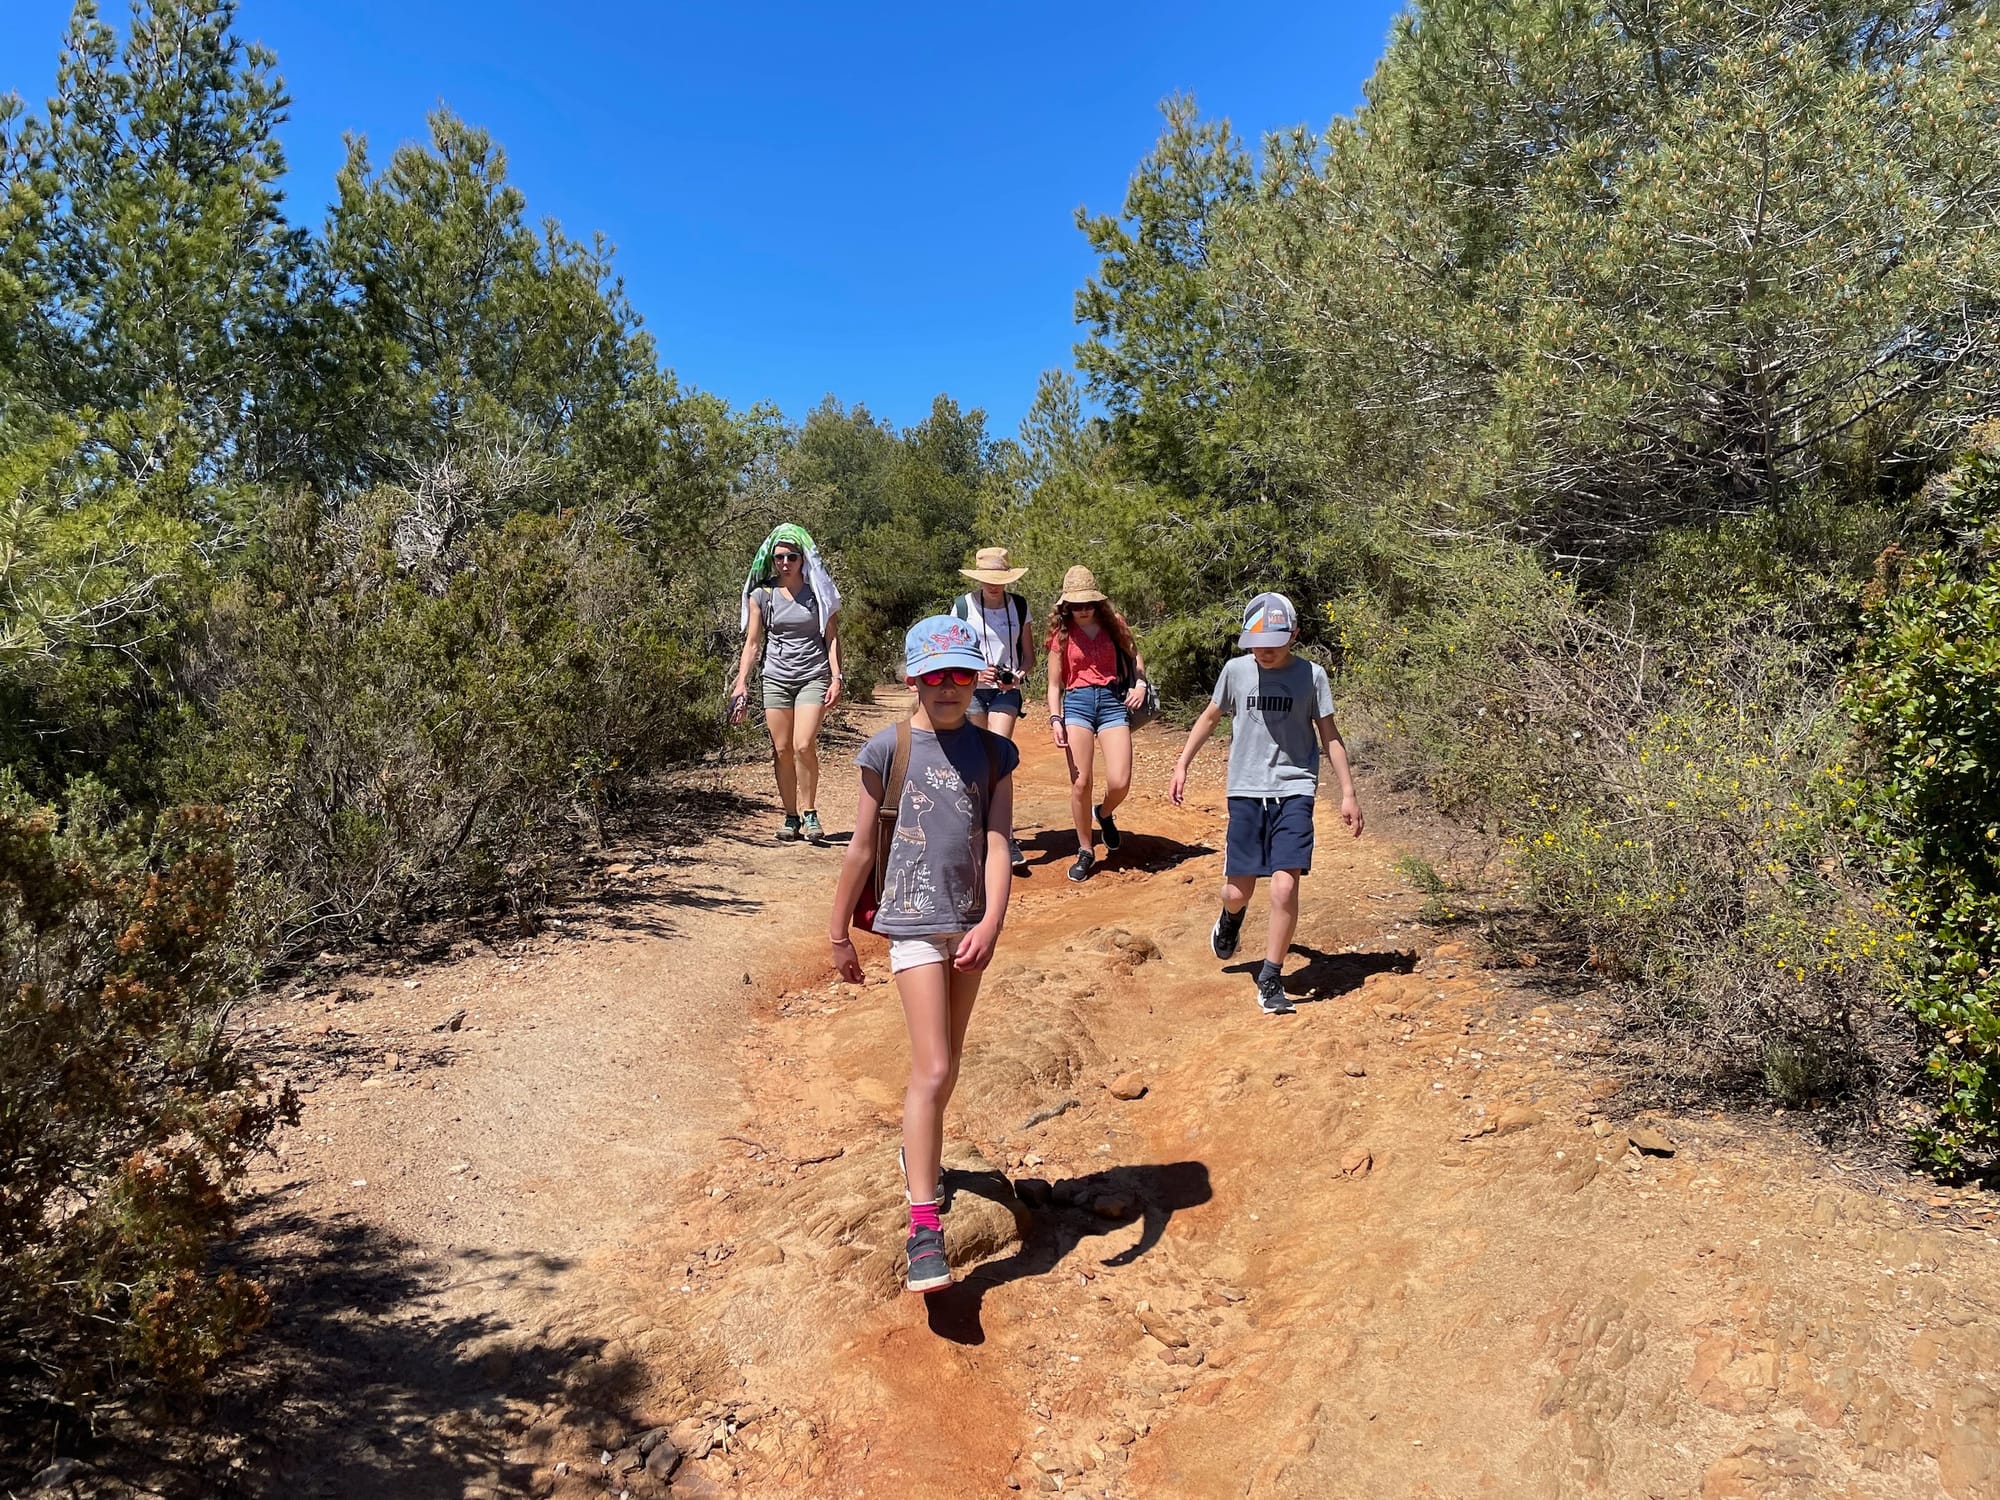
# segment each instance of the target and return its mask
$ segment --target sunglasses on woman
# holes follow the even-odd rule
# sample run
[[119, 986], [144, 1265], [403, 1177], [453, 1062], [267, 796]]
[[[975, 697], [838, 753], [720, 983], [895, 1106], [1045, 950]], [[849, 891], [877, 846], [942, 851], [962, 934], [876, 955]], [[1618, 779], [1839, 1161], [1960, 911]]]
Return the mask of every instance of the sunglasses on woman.
[[949, 668], [922, 672], [918, 678], [923, 684], [934, 687], [941, 685], [947, 680], [960, 687], [969, 686], [976, 682], [978, 674], [975, 670], [967, 668]]
[[781, 566], [789, 565], [800, 561], [800, 554], [789, 552], [777, 552], [772, 555], [773, 562]]

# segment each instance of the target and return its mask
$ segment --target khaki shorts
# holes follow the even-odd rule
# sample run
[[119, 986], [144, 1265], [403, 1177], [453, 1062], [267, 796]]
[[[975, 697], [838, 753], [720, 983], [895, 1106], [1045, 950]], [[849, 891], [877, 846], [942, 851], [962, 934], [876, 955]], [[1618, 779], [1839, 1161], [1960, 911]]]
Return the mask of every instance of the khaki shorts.
[[830, 685], [830, 677], [824, 676], [800, 680], [785, 680], [765, 676], [762, 680], [762, 705], [767, 710], [791, 710], [801, 705], [824, 705]]

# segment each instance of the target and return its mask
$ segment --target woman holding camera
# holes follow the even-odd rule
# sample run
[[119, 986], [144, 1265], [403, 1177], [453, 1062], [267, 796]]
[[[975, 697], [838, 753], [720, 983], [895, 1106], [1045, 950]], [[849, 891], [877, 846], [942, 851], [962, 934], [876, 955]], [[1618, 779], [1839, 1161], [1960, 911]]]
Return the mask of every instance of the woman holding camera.
[[[1008, 592], [1006, 587], [1024, 575], [1026, 568], [1011, 566], [1007, 549], [999, 546], [977, 549], [974, 566], [959, 571], [981, 586], [955, 599], [951, 613], [968, 623], [981, 641], [987, 665], [979, 675], [968, 717], [977, 725], [1011, 741], [1024, 707], [1022, 687], [1034, 656], [1033, 634], [1025, 596]], [[1027, 863], [1019, 844], [1010, 831], [1009, 842], [1012, 865], [1018, 869]]]

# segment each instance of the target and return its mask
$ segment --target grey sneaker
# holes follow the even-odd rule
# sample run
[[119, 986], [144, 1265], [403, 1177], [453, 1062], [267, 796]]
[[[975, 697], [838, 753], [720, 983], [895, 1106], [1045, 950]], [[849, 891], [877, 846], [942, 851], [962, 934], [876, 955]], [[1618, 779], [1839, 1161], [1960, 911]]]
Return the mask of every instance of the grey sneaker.
[[824, 844], [824, 832], [816, 811], [807, 810], [799, 816], [799, 832], [804, 839], [816, 845]]
[[1275, 976], [1268, 979], [1259, 979], [1256, 983], [1260, 1010], [1265, 1014], [1276, 1015], [1293, 1014], [1295, 1009], [1284, 990], [1281, 977]]
[[786, 814], [783, 823], [776, 835], [779, 842], [792, 842], [797, 841], [801, 838], [799, 816], [795, 814]]
[[1016, 871], [1028, 868], [1028, 859], [1018, 840], [1010, 837], [1009, 841], [1010, 859], [1011, 867]]
[[1219, 914], [1212, 928], [1210, 936], [1211, 951], [1218, 960], [1227, 961], [1237, 953], [1243, 919], [1243, 912], [1231, 913], [1224, 909]]
[[952, 1278], [941, 1231], [919, 1227], [910, 1234], [907, 1244], [908, 1270], [906, 1284], [909, 1291], [922, 1293], [937, 1290], [952, 1284]]
[[1095, 811], [1101, 828], [1107, 853], [1114, 852], [1122, 848], [1122, 833], [1100, 805]]
[[1081, 882], [1089, 878], [1094, 862], [1094, 856], [1091, 850], [1085, 849], [1079, 851], [1073, 864], [1068, 872], [1068, 879], [1073, 882]]

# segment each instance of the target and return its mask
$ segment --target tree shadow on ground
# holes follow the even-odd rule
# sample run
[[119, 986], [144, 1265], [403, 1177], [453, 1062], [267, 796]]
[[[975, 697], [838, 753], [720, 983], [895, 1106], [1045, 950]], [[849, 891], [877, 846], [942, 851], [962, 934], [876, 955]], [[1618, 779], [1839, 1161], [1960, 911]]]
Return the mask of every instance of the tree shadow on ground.
[[1213, 1196], [1205, 1163], [1187, 1162], [1120, 1166], [1051, 1184], [1025, 1178], [1019, 1185], [1021, 1197], [1001, 1173], [948, 1173], [951, 1190], [971, 1192], [1007, 1206], [1048, 1195], [1046, 1204], [1031, 1209], [1032, 1222], [1019, 1251], [975, 1268], [952, 1286], [926, 1297], [926, 1311], [931, 1330], [941, 1337], [963, 1345], [980, 1345], [985, 1339], [981, 1310], [986, 1293], [994, 1287], [1052, 1271], [1085, 1241], [1141, 1221], [1140, 1237], [1132, 1246], [1099, 1263], [1109, 1268], [1130, 1265], [1158, 1244], [1173, 1213], [1205, 1203]]
[[[1413, 971], [1418, 957], [1413, 950], [1369, 951], [1330, 954], [1302, 944], [1293, 944], [1289, 952], [1307, 959], [1305, 966], [1283, 975], [1285, 993], [1303, 1004], [1335, 999], [1359, 989], [1369, 976], [1380, 973], [1406, 974]], [[1227, 965], [1222, 972], [1255, 976], [1263, 960], [1250, 959]]]
[[569, 1263], [547, 1255], [459, 1252], [446, 1264], [380, 1228], [343, 1214], [328, 1218], [294, 1212], [263, 1198], [249, 1205], [247, 1232], [224, 1257], [229, 1268], [262, 1282], [272, 1298], [271, 1322], [215, 1383], [203, 1410], [173, 1421], [157, 1411], [106, 1424], [92, 1445], [73, 1452], [115, 1486], [172, 1500], [272, 1500], [302, 1496], [386, 1500], [472, 1493], [476, 1486], [524, 1494], [533, 1476], [529, 1465], [508, 1459], [523, 1430], [511, 1407], [523, 1401], [539, 1406], [561, 1394], [615, 1434], [643, 1373], [632, 1361], [602, 1361], [604, 1337], [545, 1338], [492, 1312], [455, 1312], [446, 1293], [472, 1283], [542, 1287]]

